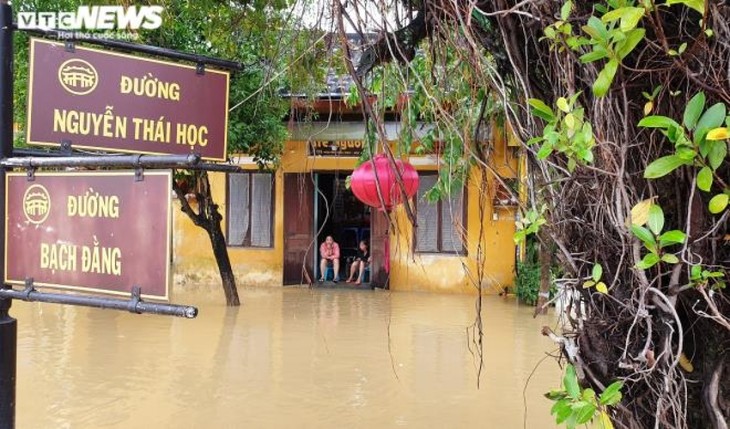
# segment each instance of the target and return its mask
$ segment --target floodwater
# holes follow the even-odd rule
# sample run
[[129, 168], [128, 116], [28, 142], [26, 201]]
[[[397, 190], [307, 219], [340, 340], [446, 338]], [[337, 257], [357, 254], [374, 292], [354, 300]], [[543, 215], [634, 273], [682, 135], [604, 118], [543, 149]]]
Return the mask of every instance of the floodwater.
[[539, 333], [542, 325], [555, 325], [553, 315], [532, 319], [531, 308], [517, 305], [512, 298], [490, 297], [484, 298], [484, 365], [478, 389], [476, 362], [466, 329], [474, 322], [476, 297], [373, 291], [288, 289], [241, 289], [242, 307], [233, 310], [222, 306], [222, 290], [212, 290], [174, 295], [174, 303], [198, 305], [200, 316], [193, 320], [46, 304], [15, 302], [10, 313], [19, 320], [17, 428], [74, 428], [442, 428], [554, 428], [549, 401], [541, 395], [560, 384], [560, 371], [552, 357], [540, 362], [555, 347]]

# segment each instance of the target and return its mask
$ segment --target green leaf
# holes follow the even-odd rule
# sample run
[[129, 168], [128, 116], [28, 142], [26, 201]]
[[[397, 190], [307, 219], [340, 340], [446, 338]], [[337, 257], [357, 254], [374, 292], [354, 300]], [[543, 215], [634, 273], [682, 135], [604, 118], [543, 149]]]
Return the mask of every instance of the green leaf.
[[561, 19], [564, 21], [568, 20], [569, 17], [571, 12], [572, 6], [572, 2], [573, 1], [569, 0], [561, 7]]
[[571, 113], [569, 113], [565, 116], [564, 121], [565, 125], [567, 126], [569, 130], [573, 130], [575, 129], [576, 121], [575, 116]]
[[704, 139], [699, 142], [699, 152], [702, 157], [706, 157], [709, 153], [711, 146], [713, 142]]
[[649, 210], [649, 215], [647, 225], [654, 235], [659, 235], [664, 225], [664, 214], [662, 209], [659, 205], [653, 204]]
[[598, 282], [601, 278], [603, 273], [603, 269], [600, 263], [596, 263], [593, 267], [592, 272], [592, 279], [596, 282]]
[[673, 254], [666, 254], [662, 255], [661, 260], [667, 263], [671, 264], [675, 264], [679, 263], [679, 261], [678, 257]]
[[541, 100], [532, 98], [527, 101], [532, 108], [532, 113], [537, 116], [548, 121], [554, 120], [555, 116], [554, 111]]
[[592, 403], [596, 403], [596, 396], [595, 391], [591, 388], [588, 388], [584, 389], [581, 395], [582, 400], [588, 402]]
[[661, 248], [666, 247], [670, 245], [677, 244], [681, 244], [685, 242], [686, 238], [686, 234], [679, 230], [673, 230], [663, 233], [659, 238], [659, 244]]
[[642, 269], [647, 269], [652, 267], [657, 264], [660, 260], [659, 256], [655, 253], [649, 253], [645, 255], [643, 259], [636, 264], [636, 267]]
[[555, 39], [556, 35], [556, 32], [553, 26], [547, 26], [549, 27], [545, 27], [543, 31], [544, 31], [545, 36], [550, 39]]
[[646, 244], [652, 245], [656, 246], [656, 242], [654, 236], [649, 230], [642, 226], [636, 225], [631, 225], [631, 230], [634, 235], [641, 241]]
[[594, 39], [599, 42], [603, 42], [607, 41], [610, 35], [606, 27], [601, 20], [594, 16], [591, 16], [588, 21], [586, 26], [581, 28]]
[[541, 147], [537, 154], [537, 158], [540, 159], [546, 159], [553, 151], [553, 147], [549, 142], [545, 142]]
[[667, 129], [673, 126], [679, 127], [679, 124], [674, 120], [668, 117], [655, 115], [643, 118], [637, 125], [641, 127], [652, 128], [663, 128]]
[[646, 169], [643, 177], [649, 179], [654, 179], [662, 177], [670, 173], [682, 165], [687, 164], [687, 161], [675, 155], [670, 155], [658, 159], [649, 164]]
[[601, 17], [601, 21], [606, 22], [606, 23], [620, 19], [623, 13], [625, 8], [618, 8], [606, 13]]
[[[703, 138], [709, 130], [720, 127], [725, 119], [726, 115], [726, 106], [722, 103], [717, 103], [709, 108], [700, 118], [695, 129], [695, 137]], [[696, 138], [694, 142], [699, 142]]]
[[704, 92], [699, 92], [689, 101], [685, 109], [683, 118], [683, 122], [685, 126], [689, 129], [694, 129], [704, 109], [705, 103], [706, 98]]
[[568, 104], [568, 101], [563, 97], [559, 97], [556, 102], [557, 107], [562, 111], [566, 113], [570, 112], [570, 108]]
[[601, 394], [599, 398], [599, 403], [602, 405], [609, 406], [614, 405], [620, 401], [622, 397], [622, 395], [620, 391], [623, 386], [623, 382], [617, 381], [607, 387]]
[[560, 424], [569, 418], [573, 413], [571, 408], [570, 403], [567, 399], [564, 399], [559, 401], [553, 406], [551, 410], [551, 414], [556, 414], [556, 423]]
[[620, 26], [620, 30], [626, 33], [636, 27], [641, 19], [644, 15], [645, 11], [643, 8], [633, 7], [628, 7], [626, 13], [622, 14]]
[[592, 51], [581, 56], [580, 59], [582, 63], [588, 63], [602, 59], [608, 57], [608, 53], [604, 47], [599, 45], [594, 47], [593, 51]]
[[696, 154], [695, 150], [685, 146], [679, 146], [676, 152], [677, 157], [678, 157], [686, 161], [693, 161], [696, 156]]
[[595, 96], [600, 97], [605, 96], [613, 81], [619, 64], [616, 59], [612, 59], [606, 63], [606, 64], [599, 74], [596, 80], [593, 85], [593, 92]]
[[729, 198], [728, 194], [719, 194], [715, 196], [710, 200], [709, 205], [709, 211], [713, 214], [718, 214], [725, 210], [728, 205]]
[[690, 8], [691, 8], [703, 15], [705, 11], [705, 0], [667, 0], [666, 4], [668, 5], [679, 4], [683, 4]]
[[711, 188], [713, 181], [713, 175], [712, 171], [710, 167], [704, 166], [700, 171], [697, 176], [697, 186], [701, 191], [709, 192]]
[[644, 38], [646, 30], [642, 28], [638, 28], [632, 30], [628, 32], [625, 39], [617, 45], [616, 53], [620, 59], [623, 59], [631, 53], [636, 47]]
[[701, 266], [697, 265], [693, 265], [691, 268], [691, 272], [690, 277], [691, 280], [697, 280], [701, 279], [701, 274], [702, 270]]
[[620, 30], [625, 33], [633, 29], [634, 29], [645, 13], [645, 9], [636, 7], [621, 7], [604, 14], [601, 19], [604, 22], [611, 22], [620, 19], [621, 21], [620, 26]]
[[713, 170], [717, 170], [723, 163], [727, 155], [727, 145], [725, 141], [710, 141], [710, 149], [708, 155], [708, 161]]
[[578, 424], [583, 424], [589, 421], [593, 416], [596, 410], [596, 406], [594, 404], [584, 401], [580, 401], [573, 406], [573, 411], [576, 416], [576, 420]]
[[719, 271], [711, 272], [706, 271], [703, 273], [703, 277], [708, 278], [720, 278], [724, 277], [724, 273]]
[[563, 399], [567, 397], [567, 395], [565, 391], [560, 389], [551, 389], [549, 392], [544, 395], [547, 398], [551, 400], [556, 401]]
[[575, 413], [571, 413], [571, 414], [565, 423], [566, 427], [566, 429], [576, 429], [577, 423], [577, 416]]
[[580, 395], [580, 390], [575, 369], [572, 365], [567, 365], [565, 374], [563, 380], [564, 387], [569, 396], [575, 399], [578, 399]]

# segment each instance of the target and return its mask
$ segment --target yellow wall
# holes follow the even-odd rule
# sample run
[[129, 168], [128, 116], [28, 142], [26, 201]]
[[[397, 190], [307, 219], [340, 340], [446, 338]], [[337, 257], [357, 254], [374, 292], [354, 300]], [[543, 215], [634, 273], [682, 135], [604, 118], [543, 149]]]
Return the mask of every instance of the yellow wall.
[[[481, 173], [475, 169], [471, 174], [467, 190], [466, 255], [423, 253], [409, 252], [413, 243], [413, 229], [407, 218], [403, 207], [395, 211], [395, 227], [391, 234], [391, 272], [390, 289], [402, 291], [424, 291], [458, 293], [475, 293], [478, 289], [480, 274], [477, 269], [477, 259], [480, 241], [482, 250], [482, 285], [484, 293], [495, 293], [513, 284], [515, 246], [512, 238], [515, 231], [514, 209], [502, 208], [493, 209], [490, 195], [482, 196], [481, 204], [484, 217], [480, 216], [480, 193]], [[479, 227], [483, 228], [481, 241]]]
[[[199, 284], [221, 282], [208, 235], [202, 228], [198, 227], [181, 211], [179, 202], [175, 199], [173, 203], [174, 210], [173, 223], [173, 270], [175, 283], [189, 287]], [[275, 175], [274, 232], [274, 248], [263, 249], [234, 247], [228, 247], [230, 260], [238, 284], [244, 286], [278, 286], [282, 285], [283, 261], [283, 191], [283, 182], [280, 170]], [[225, 234], [227, 207], [225, 173], [211, 173], [210, 178], [214, 201], [219, 204], [219, 211], [224, 217], [222, 225]], [[197, 208], [193, 203], [193, 209]]]
[[[391, 230], [391, 289], [459, 293], [475, 293], [478, 285], [477, 258], [480, 227], [483, 227], [482, 247], [484, 254], [483, 262], [484, 276], [482, 284], [485, 293], [493, 293], [513, 284], [515, 246], [512, 238], [515, 228], [515, 208], [492, 208], [492, 190], [482, 197], [482, 209], [485, 216], [480, 215], [480, 192], [481, 174], [479, 169], [473, 168], [468, 184], [467, 197], [467, 256], [440, 254], [415, 254], [410, 251], [413, 232], [402, 207], [394, 212], [396, 227]], [[275, 184], [274, 231], [274, 248], [260, 249], [229, 247], [229, 254], [239, 286], [281, 286], [283, 275], [283, 220], [283, 172], [352, 171], [356, 162], [356, 158], [316, 157], [307, 156], [305, 141], [288, 141], [285, 146], [281, 167], [276, 174]], [[176, 283], [187, 287], [220, 281], [208, 236], [179, 210], [179, 203], [174, 201], [175, 212], [173, 228], [173, 268]], [[495, 135], [491, 166], [501, 177], [512, 178], [517, 177], [517, 161], [501, 136]], [[210, 178], [215, 200], [225, 221], [227, 211], [225, 174], [213, 173]], [[415, 157], [410, 159], [419, 171], [436, 170], [438, 163], [434, 157]], [[246, 168], [256, 168], [250, 158], [240, 158], [238, 162]], [[488, 173], [488, 189], [494, 190], [494, 178]]]

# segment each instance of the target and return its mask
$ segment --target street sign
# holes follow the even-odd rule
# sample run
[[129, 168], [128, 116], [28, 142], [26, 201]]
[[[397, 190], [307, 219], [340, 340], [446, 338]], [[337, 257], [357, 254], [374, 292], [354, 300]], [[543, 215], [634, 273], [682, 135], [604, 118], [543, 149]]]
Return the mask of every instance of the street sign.
[[168, 300], [169, 286], [171, 215], [170, 193], [172, 188], [170, 171], [145, 171], [140, 181], [133, 171], [99, 171], [95, 172], [63, 172], [36, 173], [31, 181], [25, 173], [8, 173], [6, 180], [6, 205], [5, 282], [11, 284], [24, 284], [27, 278], [33, 278], [33, 286], [108, 293], [128, 296], [135, 285], [141, 287], [142, 297]]
[[27, 119], [28, 123], [27, 143], [31, 145], [62, 146], [69, 143], [73, 147], [117, 152], [155, 154], [181, 154], [198, 153], [205, 160], [226, 160], [227, 141], [229, 73], [222, 71], [145, 58], [114, 52], [103, 51], [32, 38], [30, 48], [30, 66]]

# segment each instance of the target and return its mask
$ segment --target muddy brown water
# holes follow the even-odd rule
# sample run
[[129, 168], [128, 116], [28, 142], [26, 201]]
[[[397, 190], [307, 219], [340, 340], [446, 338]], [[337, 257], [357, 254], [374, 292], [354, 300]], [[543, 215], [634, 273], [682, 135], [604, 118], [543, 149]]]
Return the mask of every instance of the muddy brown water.
[[199, 318], [190, 320], [36, 303], [14, 302], [11, 314], [19, 320], [17, 428], [395, 428], [554, 428], [549, 411], [551, 404], [541, 394], [560, 384], [560, 371], [552, 358], [535, 367], [554, 346], [539, 333], [542, 325], [555, 325], [553, 315], [532, 319], [531, 308], [517, 305], [512, 298], [488, 297], [484, 298], [484, 365], [478, 389], [475, 357], [466, 329], [474, 322], [475, 297], [374, 291], [286, 289], [241, 290], [243, 306], [234, 310], [222, 306], [222, 291], [177, 292], [172, 301], [199, 306]]

